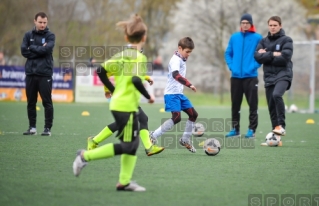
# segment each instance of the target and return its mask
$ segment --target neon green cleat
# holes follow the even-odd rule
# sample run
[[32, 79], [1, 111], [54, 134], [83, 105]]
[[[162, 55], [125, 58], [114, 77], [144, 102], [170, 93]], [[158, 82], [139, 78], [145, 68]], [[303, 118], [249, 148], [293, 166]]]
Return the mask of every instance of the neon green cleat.
[[151, 149], [145, 149], [146, 155], [149, 156], [150, 156], [161, 153], [165, 148], [164, 147], [160, 147], [155, 145], [153, 145], [149, 148]]
[[88, 136], [87, 145], [87, 150], [92, 150], [98, 147], [98, 145], [95, 141], [94, 143], [93, 137], [94, 138], [93, 136], [89, 137]]
[[203, 147], [205, 142], [206, 141], [201, 141], [203, 142], [200, 142], [198, 146]]

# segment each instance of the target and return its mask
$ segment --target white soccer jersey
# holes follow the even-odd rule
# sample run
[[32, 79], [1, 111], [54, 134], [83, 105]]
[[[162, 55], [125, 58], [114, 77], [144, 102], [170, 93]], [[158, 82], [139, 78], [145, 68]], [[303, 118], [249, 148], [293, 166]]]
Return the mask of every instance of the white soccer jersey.
[[174, 71], [178, 71], [181, 76], [185, 78], [186, 74], [186, 62], [181, 59], [181, 58], [174, 54], [170, 60], [168, 67], [168, 73], [167, 78], [168, 76], [167, 83], [164, 94], [183, 94], [183, 90], [184, 86], [173, 78], [172, 74]]

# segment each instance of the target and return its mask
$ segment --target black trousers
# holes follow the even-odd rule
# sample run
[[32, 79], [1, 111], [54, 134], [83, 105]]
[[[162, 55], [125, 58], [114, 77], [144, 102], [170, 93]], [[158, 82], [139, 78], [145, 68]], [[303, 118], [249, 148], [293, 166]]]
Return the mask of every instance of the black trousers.
[[119, 144], [114, 144], [114, 149], [115, 155], [126, 154], [135, 155], [139, 145], [139, 129], [138, 114], [135, 112], [126, 112], [112, 111], [113, 117], [114, 115], [115, 122], [118, 128], [118, 132], [117, 137], [120, 139], [121, 143]]
[[265, 88], [266, 95], [268, 106], [272, 127], [273, 129], [277, 126], [280, 125], [284, 128], [286, 127], [285, 118], [285, 105], [282, 97], [287, 89], [289, 85], [289, 81], [280, 81], [273, 85]]
[[40, 94], [42, 101], [43, 106], [45, 110], [45, 123], [44, 128], [51, 128], [53, 123], [53, 113], [54, 111], [52, 101], [52, 77], [48, 76], [26, 76], [25, 82], [26, 86], [27, 108], [29, 122], [29, 126], [32, 127], [36, 127], [36, 120], [37, 114], [36, 109], [36, 105], [38, 97], [38, 93]]
[[240, 131], [240, 112], [243, 96], [244, 95], [245, 95], [247, 102], [249, 106], [249, 126], [248, 128], [253, 130], [255, 132], [257, 128], [258, 124], [258, 111], [257, 113], [258, 107], [258, 79], [259, 78], [256, 77], [252, 78], [246, 78], [242, 79], [236, 78], [231, 78], [231, 90], [232, 112], [232, 127], [236, 129], [238, 131]]

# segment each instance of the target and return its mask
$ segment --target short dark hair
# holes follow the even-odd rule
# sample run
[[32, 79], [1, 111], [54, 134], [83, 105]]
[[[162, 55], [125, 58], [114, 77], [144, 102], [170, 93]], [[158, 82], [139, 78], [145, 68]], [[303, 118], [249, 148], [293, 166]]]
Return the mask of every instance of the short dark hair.
[[35, 19], [36, 21], [39, 16], [42, 18], [47, 18], [48, 19], [47, 15], [43, 12], [39, 12], [35, 15]]
[[281, 22], [282, 24], [281, 19], [279, 16], [273, 16], [271, 17], [270, 17], [267, 23], [268, 23], [268, 25], [270, 20], [278, 22], [281, 27]]
[[179, 46], [183, 49], [187, 48], [190, 49], [194, 49], [195, 45], [194, 47], [194, 43], [193, 40], [189, 37], [185, 37], [181, 39], [180, 39], [178, 43], [178, 47]]

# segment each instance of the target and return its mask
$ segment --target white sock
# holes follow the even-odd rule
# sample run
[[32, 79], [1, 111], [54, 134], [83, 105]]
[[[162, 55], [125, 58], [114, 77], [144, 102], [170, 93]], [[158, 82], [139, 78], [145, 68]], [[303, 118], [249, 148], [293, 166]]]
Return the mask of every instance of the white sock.
[[171, 119], [166, 120], [159, 128], [158, 128], [154, 131], [153, 136], [153, 137], [157, 139], [159, 137], [165, 133], [166, 132], [173, 128], [174, 124], [173, 120]]
[[185, 125], [185, 128], [182, 138], [183, 141], [189, 141], [192, 135], [192, 131], [194, 124], [195, 123], [189, 120], [188, 119]]

